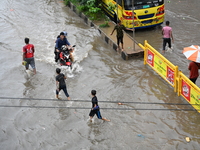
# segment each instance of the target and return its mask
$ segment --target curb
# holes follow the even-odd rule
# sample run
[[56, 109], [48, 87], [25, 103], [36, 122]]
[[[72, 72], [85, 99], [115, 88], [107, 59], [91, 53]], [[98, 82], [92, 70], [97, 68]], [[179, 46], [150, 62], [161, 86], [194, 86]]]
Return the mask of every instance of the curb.
[[[98, 30], [100, 34], [102, 39], [108, 44], [117, 52], [116, 50], [117, 48], [117, 43], [116, 43], [105, 34], [99, 27], [100, 26], [98, 26], [91, 21], [84, 13], [78, 11], [75, 5], [73, 5], [70, 1], [67, 6], [75, 13], [81, 18], [83, 19], [83, 20], [88, 26], [93, 27]], [[122, 59], [125, 60], [127, 60], [131, 57], [124, 51], [122, 51], [121, 54]]]

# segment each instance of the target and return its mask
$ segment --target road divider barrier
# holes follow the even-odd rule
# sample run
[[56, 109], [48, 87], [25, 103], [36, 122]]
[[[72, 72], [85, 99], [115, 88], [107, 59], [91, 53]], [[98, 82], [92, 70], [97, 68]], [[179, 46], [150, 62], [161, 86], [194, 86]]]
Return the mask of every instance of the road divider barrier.
[[179, 82], [178, 87], [178, 96], [181, 96], [188, 102], [200, 113], [200, 88], [196, 85], [186, 76], [180, 71], [179, 70], [178, 78]]
[[177, 92], [178, 96], [181, 96], [189, 103], [200, 113], [200, 88], [196, 85], [186, 76], [180, 71], [178, 70], [178, 66], [173, 65], [172, 63], [163, 56], [156, 50], [145, 40], [144, 45], [145, 46], [139, 46], [144, 49], [144, 65], [148, 64], [147, 65], [151, 68], [164, 79], [167, 83], [174, 88], [174, 92]]

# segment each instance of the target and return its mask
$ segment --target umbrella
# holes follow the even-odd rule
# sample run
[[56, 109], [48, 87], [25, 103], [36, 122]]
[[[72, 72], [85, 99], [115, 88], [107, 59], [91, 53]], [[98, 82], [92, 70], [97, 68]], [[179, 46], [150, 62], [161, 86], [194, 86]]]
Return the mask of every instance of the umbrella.
[[183, 51], [184, 56], [185, 55], [187, 59], [192, 61], [200, 63], [200, 46], [196, 45], [192, 45], [189, 47], [185, 47]]

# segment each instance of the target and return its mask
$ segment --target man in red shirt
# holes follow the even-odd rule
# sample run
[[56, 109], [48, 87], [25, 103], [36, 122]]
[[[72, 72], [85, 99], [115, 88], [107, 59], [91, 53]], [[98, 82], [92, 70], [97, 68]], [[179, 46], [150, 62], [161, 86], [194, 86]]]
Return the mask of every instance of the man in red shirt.
[[33, 69], [34, 74], [36, 74], [36, 71], [34, 57], [34, 53], [35, 49], [34, 51], [34, 46], [33, 44], [29, 44], [29, 38], [25, 38], [25, 42], [26, 44], [23, 48], [23, 60], [22, 64], [25, 65], [26, 70], [30, 69], [29, 68], [29, 63]]
[[190, 74], [189, 79], [195, 84], [196, 81], [199, 75], [198, 68], [199, 70], [200, 66], [199, 63], [197, 63], [193, 61], [191, 62], [190, 63], [188, 69], [190, 70]]

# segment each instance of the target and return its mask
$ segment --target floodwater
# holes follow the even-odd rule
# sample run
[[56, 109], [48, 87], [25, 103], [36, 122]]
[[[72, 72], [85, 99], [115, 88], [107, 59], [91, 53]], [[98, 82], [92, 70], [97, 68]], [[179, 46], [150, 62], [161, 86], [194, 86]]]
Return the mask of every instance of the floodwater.
[[[199, 114], [195, 111], [190, 111], [150, 110], [151, 109], [177, 109], [182, 108], [191, 109], [191, 106], [147, 104], [139, 104], [129, 103], [126, 105], [117, 105], [117, 103], [108, 103], [113, 101], [130, 102], [173, 103], [183, 103], [187, 104], [183, 98], [178, 97], [171, 87], [148, 67], [143, 65], [143, 59], [123, 61], [120, 56], [101, 40], [98, 31], [85, 25], [82, 20], [67, 8], [62, 6], [60, 1], [52, 0], [35, 0], [31, 1], [1, 0], [0, 5], [0, 93], [1, 98], [0, 109], [0, 149], [5, 150], [22, 150], [31, 149], [36, 150], [40, 149], [47, 150], [90, 150], [97, 149], [101, 150], [113, 149], [120, 150], [124, 149], [129, 150], [135, 149], [142, 150], [198, 150], [200, 141], [200, 123]], [[200, 1], [192, 0], [180, 0], [166, 3], [166, 20], [170, 20], [174, 35], [175, 40], [173, 53], [167, 53], [164, 55], [181, 68], [184, 73], [188, 74], [187, 68], [188, 62], [181, 53], [183, 47], [189, 46], [192, 44], [198, 44], [200, 37], [198, 33], [200, 23], [198, 9], [200, 5]], [[66, 68], [61, 68], [68, 78], [66, 82], [71, 99], [80, 101], [53, 100], [55, 97], [55, 70], [58, 65], [54, 63], [53, 55], [55, 37], [63, 30], [68, 31], [68, 39], [72, 45], [76, 43], [75, 58], [77, 62], [72, 71]], [[37, 75], [29, 77], [21, 64], [22, 56], [22, 48], [24, 45], [24, 37], [29, 37], [31, 42], [35, 45], [36, 52], [35, 55], [37, 71]], [[95, 118], [93, 123], [88, 123], [88, 117], [91, 97], [89, 92], [93, 89], [96, 89], [100, 107], [110, 109], [101, 109], [102, 116], [112, 120], [110, 122], [104, 122]], [[161, 27], [136, 32], [136, 38], [140, 43], [146, 39], [157, 49], [161, 51], [162, 45], [161, 32]], [[148, 110], [125, 110], [125, 109], [143, 108]], [[184, 137], [190, 137], [191, 141], [187, 143]], [[12, 97], [17, 99], [4, 99], [1, 97]], [[35, 98], [31, 100], [26, 100], [21, 98]], [[62, 91], [60, 97], [65, 98]], [[72, 107], [76, 107], [76, 109], [68, 109]]]

